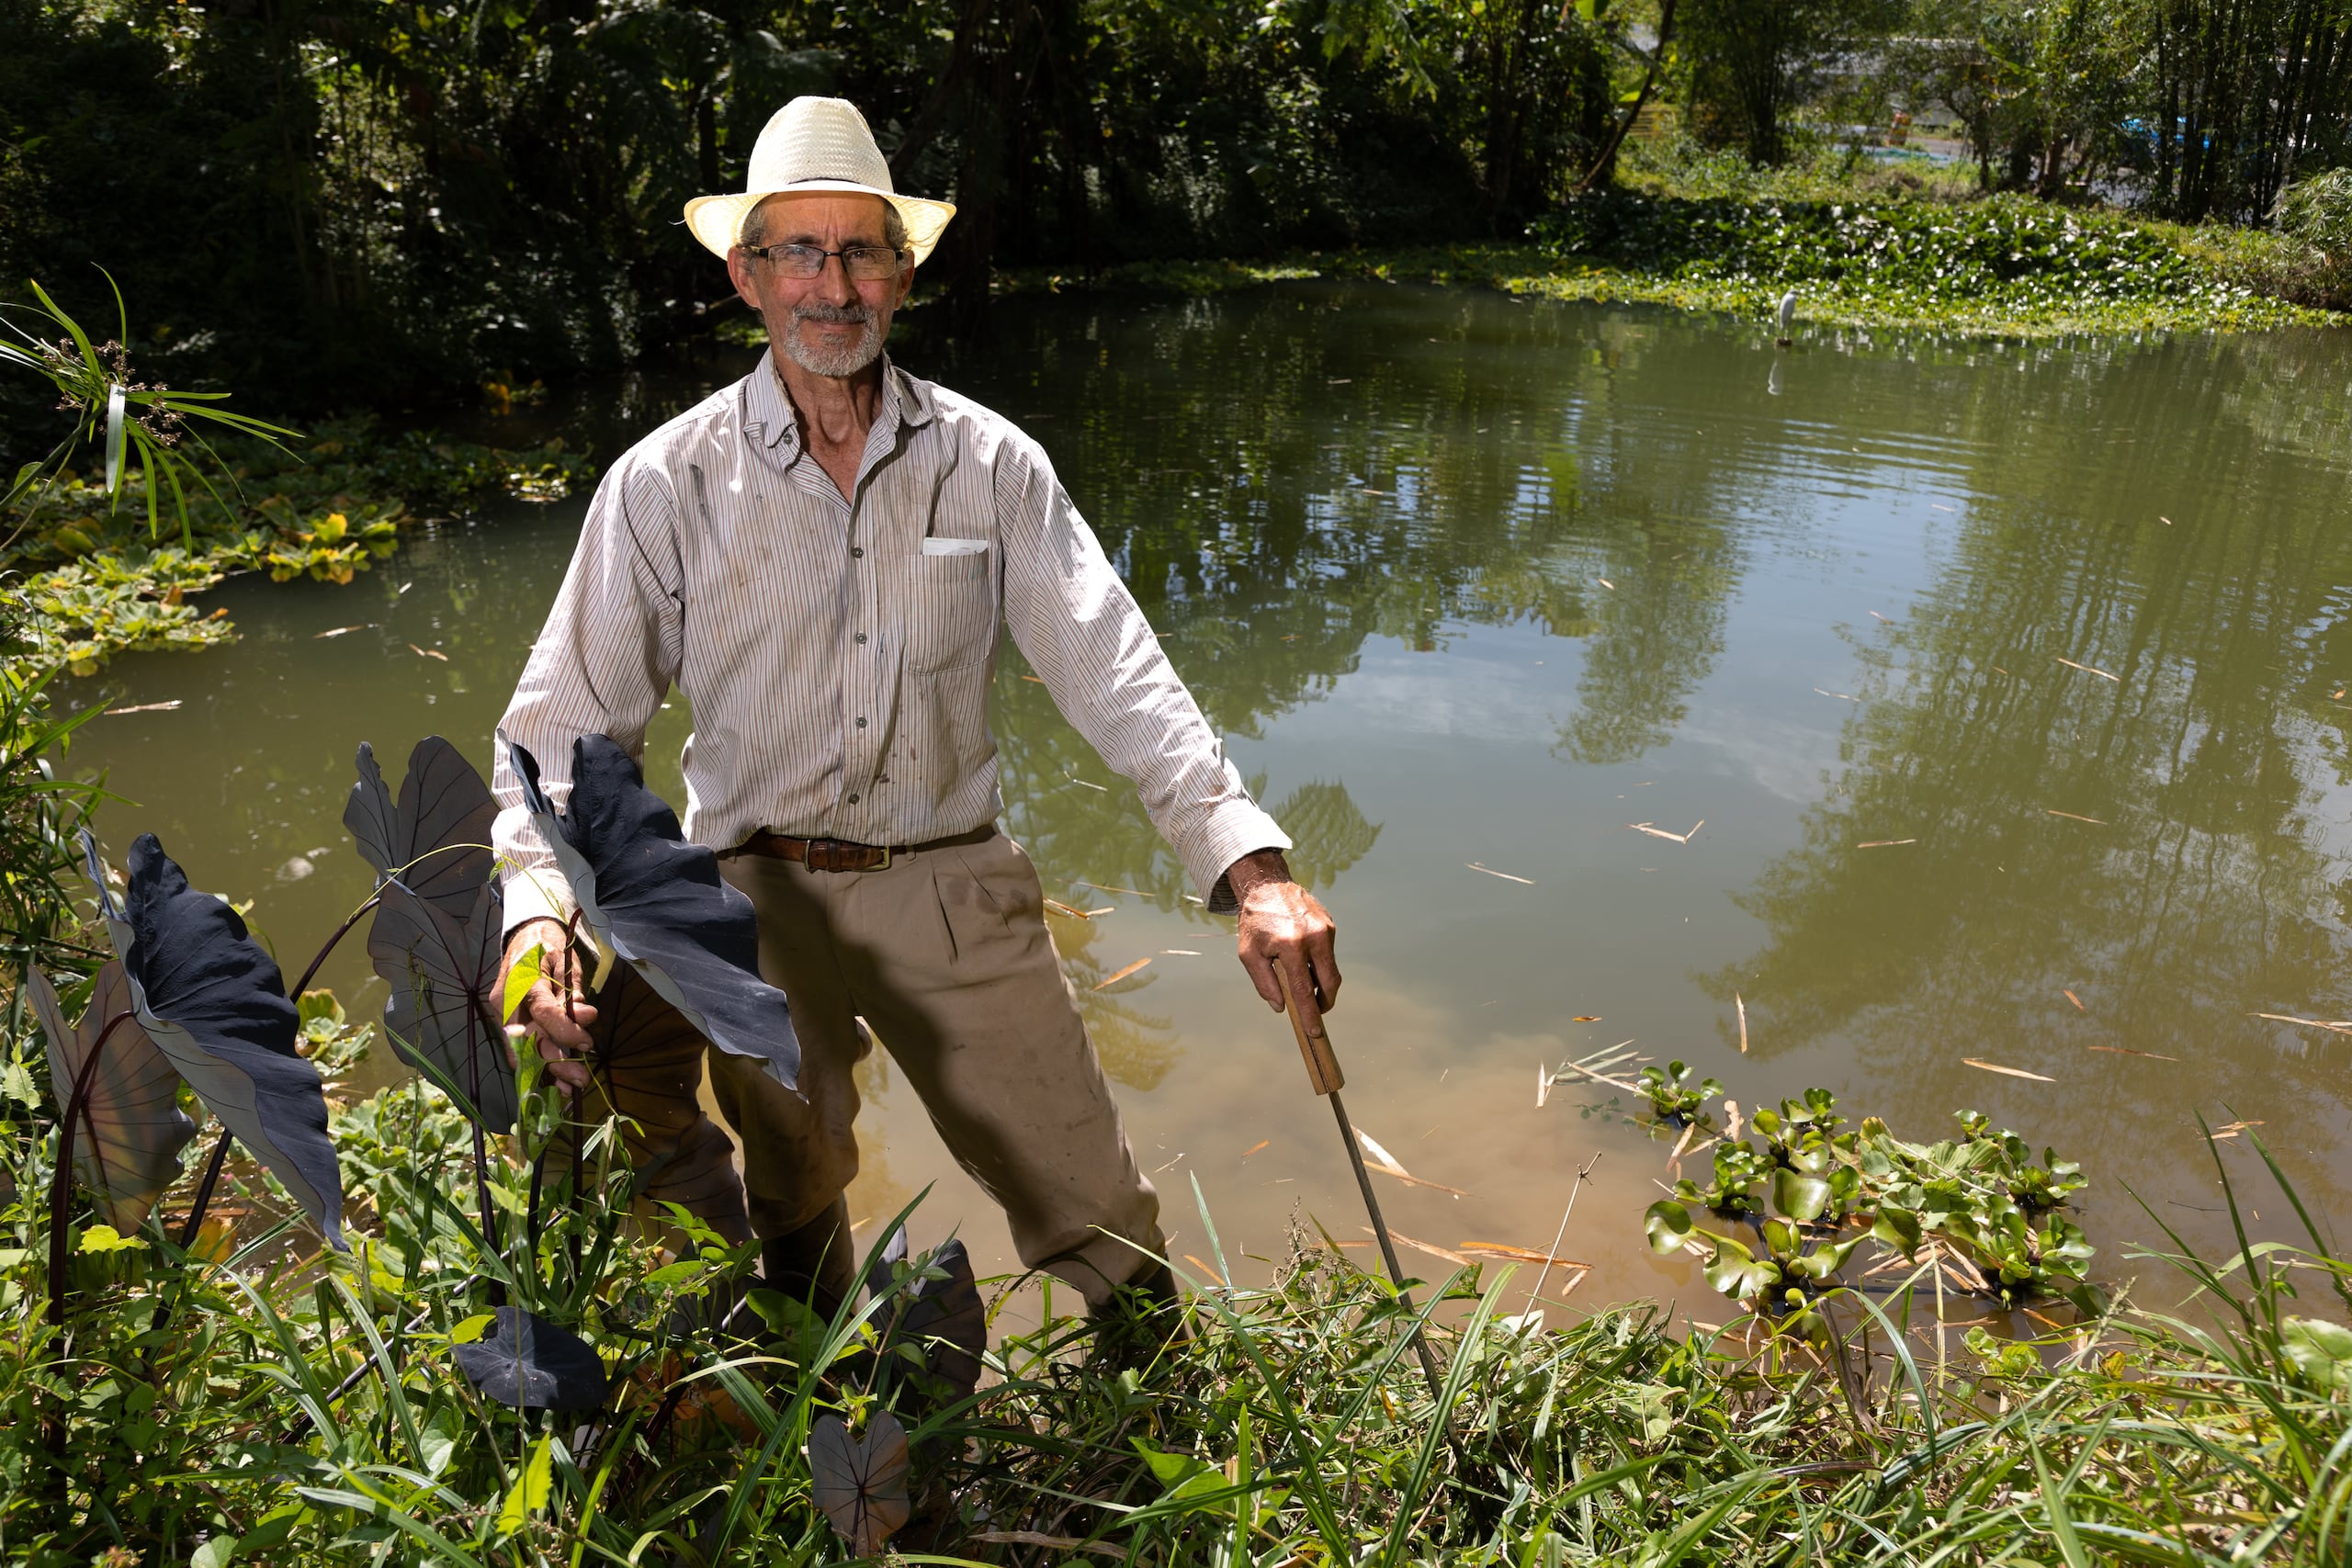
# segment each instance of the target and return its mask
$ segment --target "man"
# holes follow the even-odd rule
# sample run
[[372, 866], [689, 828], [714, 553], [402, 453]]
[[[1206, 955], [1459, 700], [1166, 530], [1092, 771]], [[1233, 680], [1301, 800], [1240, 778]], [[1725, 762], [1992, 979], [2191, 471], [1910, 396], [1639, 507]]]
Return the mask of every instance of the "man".
[[[1216, 912], [1238, 913], [1239, 957], [1271, 1008], [1288, 991], [1315, 1031], [1340, 985], [1328, 913], [1285, 870], [1287, 838], [1250, 795], [1036, 444], [1001, 416], [895, 367], [882, 351], [891, 320], [954, 209], [898, 195], [864, 119], [846, 101], [800, 97], [772, 118], [755, 147], [746, 192], [689, 202], [686, 221], [766, 324], [772, 347], [756, 369], [633, 446], [600, 484], [567, 577], [500, 729], [539, 759], [560, 802], [575, 737], [604, 732], [632, 750], [673, 682], [691, 703], [696, 728], [685, 751], [688, 837], [719, 852], [722, 875], [755, 907], [763, 975], [787, 994], [803, 1053], [800, 1098], [780, 1089], [747, 1059], [708, 1053], [714, 1095], [741, 1143], [743, 1185], [768, 1278], [829, 1311], [854, 1289], [844, 1190], [857, 1169], [853, 1071], [865, 1019], [918, 1093], [956, 1160], [1004, 1207], [1021, 1259], [1074, 1282], [1099, 1314], [1123, 1287], [1171, 1302], [1152, 1184], [1141, 1174], [1043, 922], [1042, 889], [1024, 854], [994, 828], [1001, 803], [987, 708], [999, 628], [1005, 622], [1067, 716], [1126, 776]], [[507, 861], [508, 956], [563, 946], [561, 897], [501, 746], [497, 845]], [[579, 1088], [594, 1009], [568, 996], [580, 974], [563, 962], [530, 990], [520, 1012], [560, 1080]]]

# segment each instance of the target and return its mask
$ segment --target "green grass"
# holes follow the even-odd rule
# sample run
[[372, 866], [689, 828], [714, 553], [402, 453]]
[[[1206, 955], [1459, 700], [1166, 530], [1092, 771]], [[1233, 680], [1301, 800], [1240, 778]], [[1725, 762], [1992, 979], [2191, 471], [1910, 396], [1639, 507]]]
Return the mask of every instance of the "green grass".
[[[705, 1328], [751, 1258], [706, 1235], [665, 1251], [621, 1224], [621, 1179], [551, 1205], [533, 1259], [496, 1260], [447, 1194], [464, 1156], [463, 1122], [434, 1092], [411, 1085], [340, 1110], [334, 1130], [364, 1242], [350, 1258], [319, 1257], [268, 1217], [279, 1207], [250, 1169], [229, 1196], [241, 1227], [183, 1256], [153, 1222], [134, 1251], [77, 1254], [68, 1325], [43, 1323], [40, 1194], [51, 1143], [39, 1090], [7, 1106], [11, 1203], [0, 1213], [0, 1547], [16, 1562], [524, 1564], [839, 1562], [848, 1553], [815, 1507], [802, 1446], [817, 1416], [898, 1407], [917, 1446], [913, 1520], [890, 1544], [910, 1561], [1326, 1563], [2330, 1563], [2352, 1551], [2352, 1333], [2284, 1310], [2292, 1290], [2340, 1314], [2352, 1270], [2325, 1250], [2246, 1247], [2223, 1269], [2172, 1254], [2199, 1296], [2177, 1315], [2125, 1312], [2018, 1342], [1935, 1327], [1938, 1295], [1926, 1269], [1821, 1302], [1836, 1337], [1813, 1343], [1748, 1318], [1707, 1330], [1642, 1304], [1521, 1316], [1532, 1280], [1513, 1269], [1442, 1280], [1421, 1312], [1446, 1380], [1441, 1417], [1409, 1353], [1410, 1315], [1387, 1283], [1306, 1232], [1268, 1269], [1211, 1250], [1219, 1271], [1272, 1277], [1262, 1287], [1193, 1280], [1189, 1337], [1135, 1371], [1091, 1365], [1083, 1326], [1064, 1319], [998, 1340], [979, 1397], [944, 1409], [911, 1405], [855, 1315], [742, 1339]], [[606, 1413], [552, 1421], [489, 1404], [454, 1372], [450, 1351], [501, 1273], [599, 1347], [624, 1391]], [[528, 1168], [500, 1162], [499, 1207], [527, 1205]], [[0, 1085], [35, 1086], [22, 1045]]]

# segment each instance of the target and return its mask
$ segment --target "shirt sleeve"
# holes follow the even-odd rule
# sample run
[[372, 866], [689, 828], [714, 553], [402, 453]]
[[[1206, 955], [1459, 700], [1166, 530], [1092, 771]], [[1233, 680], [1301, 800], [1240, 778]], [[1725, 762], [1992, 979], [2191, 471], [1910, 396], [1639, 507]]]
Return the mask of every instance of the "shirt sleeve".
[[674, 491], [659, 468], [631, 457], [608, 472], [591, 502], [573, 558], [497, 733], [492, 787], [499, 807], [492, 841], [504, 871], [504, 920], [509, 931], [534, 917], [569, 918], [574, 900], [526, 808], [506, 747], [519, 742], [537, 761], [546, 795], [560, 807], [568, 796], [574, 740], [586, 734], [606, 734], [634, 755], [641, 754], [646, 728], [676, 676], [683, 652], [682, 564], [678, 548]]
[[1250, 795], [1189, 691], [1170, 663], [1138, 606], [1034, 442], [1012, 437], [998, 448], [995, 490], [1004, 570], [1006, 615], [1012, 636], [1064, 715], [1114, 771], [1134, 783], [1149, 818], [1178, 855], [1213, 913], [1233, 914], [1238, 907], [1225, 873], [1242, 856], [1265, 848], [1288, 849], [1293, 842]]

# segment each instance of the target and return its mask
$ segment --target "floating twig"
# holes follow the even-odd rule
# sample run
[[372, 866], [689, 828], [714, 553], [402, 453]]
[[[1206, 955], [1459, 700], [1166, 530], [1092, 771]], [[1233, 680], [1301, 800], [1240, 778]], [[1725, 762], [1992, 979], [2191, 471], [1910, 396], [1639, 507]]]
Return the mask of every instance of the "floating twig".
[[2058, 1080], [2047, 1076], [1973, 1057], [1962, 1058], [1964, 1064], [1982, 1070], [2001, 1075], [2046, 1083], [2053, 1083]]
[[1488, 868], [1478, 863], [1464, 863], [1465, 867], [1497, 878], [1528, 886], [1536, 886], [1534, 880]]
[[2339, 1034], [2352, 1035], [2352, 1021], [2325, 1021], [2292, 1016], [2258, 1012], [2251, 1015], [2261, 1019], [2314, 1028]]
[[1134, 962], [1120, 969], [1091, 988], [1094, 991], [1101, 991], [1116, 983], [1136, 974], [1154, 962], [1149, 956]]
[[2120, 683], [2120, 677], [2110, 672], [2061, 657], [2057, 657], [2057, 662], [2082, 672], [2087, 673]]

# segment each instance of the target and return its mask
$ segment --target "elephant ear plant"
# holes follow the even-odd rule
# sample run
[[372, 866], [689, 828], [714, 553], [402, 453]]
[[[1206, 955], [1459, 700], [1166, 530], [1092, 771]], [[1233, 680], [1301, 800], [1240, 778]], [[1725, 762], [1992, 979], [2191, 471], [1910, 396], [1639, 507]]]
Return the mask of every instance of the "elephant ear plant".
[[[194, 888], [151, 833], [132, 843], [125, 894], [118, 901], [87, 830], [81, 844], [121, 978], [118, 987], [102, 973], [83, 1023], [69, 1035], [51, 998], [43, 1017], [54, 1049], [74, 1067], [59, 1087], [65, 1099], [59, 1166], [79, 1165], [85, 1180], [118, 1216], [144, 1210], [175, 1169], [180, 1131], [160, 1109], [166, 1095], [159, 1066], [183, 1078], [224, 1126], [211, 1168], [196, 1197], [183, 1237], [193, 1239], [232, 1136], [247, 1144], [337, 1249], [342, 1248], [340, 1175], [327, 1133], [327, 1113], [321, 1074], [295, 1050], [300, 1017], [274, 961], [252, 940], [241, 917], [223, 901]], [[62, 1321], [67, 1203], [51, 1205], [51, 1316]], [[71, 1158], [77, 1127], [90, 1132], [92, 1157], [122, 1159], [119, 1175]], [[107, 1052], [119, 1040], [126, 1055], [110, 1071]], [[123, 1137], [146, 1145], [139, 1154], [125, 1154]], [[94, 1090], [107, 1104], [104, 1132]]]
[[[176, 1104], [181, 1077], [140, 1026], [121, 961], [109, 959], [93, 979], [90, 999], [78, 1024], [68, 1026], [55, 989], [38, 967], [27, 969], [28, 999], [45, 1032], [51, 1081], [67, 1113], [60, 1131], [60, 1150], [51, 1196], [51, 1280], [62, 1280], [66, 1271], [64, 1216], [71, 1180], [77, 1178], [96, 1199], [107, 1224], [122, 1236], [135, 1235], [155, 1202], [182, 1172], [180, 1151], [196, 1136], [196, 1124]], [[52, 1316], [62, 1297], [52, 1284]]]
[[[502, 960], [503, 911], [490, 839], [497, 806], [481, 776], [446, 739], [431, 735], [413, 748], [397, 798], [387, 786], [371, 746], [362, 743], [344, 820], [362, 855], [379, 874], [375, 892], [345, 926], [375, 908], [368, 946], [375, 968], [390, 987], [383, 1025], [397, 1055], [447, 1092], [469, 1120], [481, 1235], [486, 1255], [500, 1250], [497, 1210], [492, 1195], [487, 1138], [514, 1131], [523, 1134], [525, 1087], [519, 1082], [492, 1000]], [[584, 1339], [526, 1306], [500, 1301], [486, 1335], [456, 1349], [459, 1369], [488, 1397], [518, 1409], [588, 1410], [603, 1403], [609, 1387], [601, 1360]], [[528, 1255], [537, 1239], [544, 1147], [534, 1161], [530, 1213], [521, 1236], [523, 1250], [498, 1275], [500, 1291], [514, 1286], [535, 1300], [538, 1277]]]
[[600, 959], [594, 986], [601, 988], [614, 957], [623, 960], [708, 1042], [730, 1055], [759, 1060], [777, 1084], [797, 1092], [800, 1054], [786, 998], [758, 975], [756, 923], [749, 899], [719, 879], [714, 852], [684, 841], [677, 817], [645, 784], [640, 766], [617, 742], [601, 734], [576, 740], [567, 809], [559, 810], [542, 787], [540, 767], [527, 749], [510, 743], [509, 751], [527, 807], [568, 885]]
[[362, 855], [379, 874], [368, 951], [390, 989], [383, 1022], [397, 1055], [449, 1090], [480, 1128], [497, 1134], [514, 1126], [519, 1111], [514, 1076], [496, 1020], [488, 1010], [500, 964], [503, 912], [489, 840], [496, 805], [481, 775], [445, 739], [433, 735], [416, 745], [396, 801], [387, 787], [371, 747], [363, 742], [357, 754], [358, 781], [351, 791], [344, 819]]

